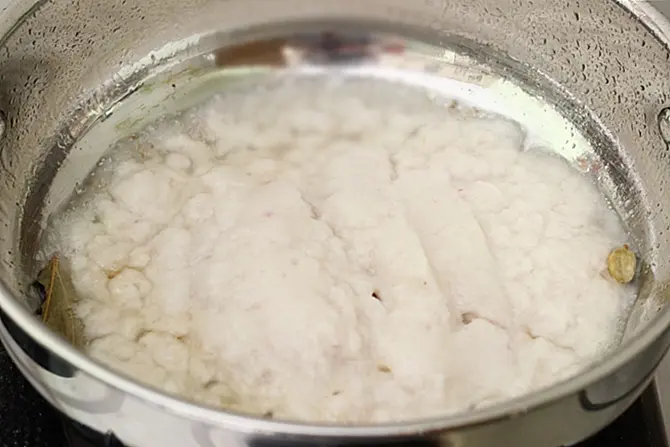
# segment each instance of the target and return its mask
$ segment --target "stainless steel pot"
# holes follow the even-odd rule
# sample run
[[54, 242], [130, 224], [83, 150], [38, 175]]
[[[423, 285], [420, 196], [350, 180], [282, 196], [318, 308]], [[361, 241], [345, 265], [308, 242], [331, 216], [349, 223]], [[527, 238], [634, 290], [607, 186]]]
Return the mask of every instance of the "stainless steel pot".
[[[578, 442], [615, 419], [642, 392], [670, 343], [670, 312], [664, 305], [670, 270], [670, 196], [669, 119], [670, 93], [670, 23], [650, 5], [626, 0], [284, 0], [42, 0], [13, 2], [0, 16], [0, 109], [4, 133], [0, 141], [0, 309], [0, 338], [24, 375], [50, 403], [70, 417], [100, 432], [111, 432], [129, 446], [228, 446], [382, 444], [398, 442], [448, 446], [559, 446]], [[347, 427], [307, 425], [257, 419], [201, 407], [138, 384], [95, 363], [42, 325], [34, 316], [30, 283], [36, 274], [35, 253], [44, 219], [97, 160], [108, 141], [141, 122], [116, 119], [123, 104], [131, 104], [146, 118], [169, 110], [164, 106], [142, 111], [142, 102], [184, 104], [197, 97], [196, 90], [176, 87], [198, 85], [217, 66], [217, 50], [236, 42], [281, 34], [307, 25], [343, 29], [357, 26], [410, 37], [469, 56], [468, 70], [485, 63], [494, 74], [516, 78], [529, 91], [543, 94], [593, 142], [593, 157], [604, 165], [597, 178], [628, 226], [649, 270], [641, 284], [640, 297], [620, 347], [580, 376], [553, 387], [494, 407], [456, 416], [389, 425]]]

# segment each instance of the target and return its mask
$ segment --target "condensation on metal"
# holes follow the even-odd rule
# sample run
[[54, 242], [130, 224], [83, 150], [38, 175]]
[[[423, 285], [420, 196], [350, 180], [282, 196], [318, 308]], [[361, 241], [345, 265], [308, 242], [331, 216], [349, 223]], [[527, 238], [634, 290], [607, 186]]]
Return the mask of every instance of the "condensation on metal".
[[[594, 152], [584, 159], [625, 221], [662, 291], [670, 279], [670, 263], [657, 253], [670, 253], [670, 175], [666, 123], [658, 123], [658, 113], [670, 101], [670, 56], [666, 42], [651, 33], [649, 27], [618, 2], [605, 0], [567, 0], [551, 2], [540, 0], [365, 0], [51, 0], [32, 10], [4, 41], [0, 51], [0, 109], [6, 112], [5, 131], [0, 143], [0, 279], [18, 297], [34, 273], [33, 259], [44, 218], [44, 198], [53, 193], [53, 181], [63, 165], [77, 157], [73, 149], [97, 117], [108, 116], [103, 125], [114, 122], [113, 105], [131, 91], [142, 92], [163, 71], [165, 84], [179, 95], [181, 78], [171, 76], [181, 66], [194, 77], [216, 66], [219, 51], [247, 39], [255, 41], [285, 35], [300, 24], [324, 25], [324, 17], [329, 18], [330, 29], [357, 28], [392, 31], [444, 50], [431, 53], [437, 59], [446, 53], [453, 61], [473, 59], [487, 66], [496, 76], [511, 77], [558, 108], [591, 142]], [[526, 432], [519, 430], [448, 431], [444, 438], [468, 437], [468, 445], [486, 445], [504, 441], [499, 434], [509, 435], [515, 445], [549, 445], [549, 441], [564, 442], [552, 414], [572, 417], [570, 436], [586, 435], [599, 416], [582, 412], [573, 398], [556, 407], [535, 408], [552, 423]], [[137, 414], [126, 408], [127, 416], [150, 414], [141, 430], [163, 434], [167, 426], [175, 446], [189, 443], [178, 436], [187, 433], [186, 420], [134, 396]], [[320, 51], [311, 52], [314, 62], [345, 60], [349, 63], [366, 59], [371, 43], [357, 35], [350, 41], [316, 39]], [[109, 385], [83, 373], [77, 377], [77, 387], [51, 383], [57, 379], [33, 373], [32, 380], [86, 397], [86, 379], [91, 383], [88, 390]], [[653, 289], [632, 323], [636, 331], [642, 331], [661, 303]], [[86, 422], [103, 431], [109, 428], [124, 430], [124, 439], [142, 439], [131, 424], [91, 416]], [[201, 417], [199, 423], [217, 425], [219, 436], [244, 437], [212, 422], [214, 418]], [[665, 347], [665, 340], [657, 339], [646, 353], [653, 360]], [[639, 377], [624, 376], [626, 389], [633, 386]], [[246, 441], [222, 443], [216, 445], [246, 445]], [[200, 415], [191, 405], [184, 414]], [[471, 82], [486, 82], [486, 73], [478, 80], [472, 77]], [[57, 402], [68, 409], [65, 398]]]
[[658, 116], [658, 121], [659, 131], [663, 140], [670, 151], [670, 108], [666, 108], [662, 109]]

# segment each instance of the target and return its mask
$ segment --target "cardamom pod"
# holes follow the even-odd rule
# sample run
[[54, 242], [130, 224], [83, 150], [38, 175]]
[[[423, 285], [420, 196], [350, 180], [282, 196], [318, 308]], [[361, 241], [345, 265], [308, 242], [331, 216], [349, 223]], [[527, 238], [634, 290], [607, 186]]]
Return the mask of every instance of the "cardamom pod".
[[607, 268], [610, 275], [614, 280], [621, 284], [628, 284], [634, 279], [637, 266], [637, 259], [635, 253], [626, 245], [624, 245], [611, 251], [607, 258]]

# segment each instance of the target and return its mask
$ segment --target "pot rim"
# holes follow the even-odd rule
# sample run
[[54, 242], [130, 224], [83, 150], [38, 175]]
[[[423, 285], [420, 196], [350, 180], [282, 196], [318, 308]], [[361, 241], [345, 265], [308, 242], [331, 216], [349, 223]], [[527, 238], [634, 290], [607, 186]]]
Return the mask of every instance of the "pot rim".
[[[41, 346], [57, 355], [80, 371], [119, 390], [161, 407], [174, 414], [228, 429], [249, 433], [254, 432], [279, 433], [290, 436], [313, 435], [341, 437], [405, 436], [454, 429], [462, 429], [509, 418], [543, 407], [551, 403], [577, 393], [609, 375], [623, 366], [662, 335], [670, 326], [670, 308], [666, 307], [659, 312], [646, 329], [621, 345], [616, 351], [576, 376], [547, 388], [517, 397], [482, 409], [440, 417], [439, 416], [413, 421], [363, 425], [332, 425], [271, 420], [204, 406], [141, 384], [122, 374], [114, 372], [78, 350], [61, 337], [56, 335], [37, 319], [10, 291], [4, 283], [0, 281], [0, 307], [12, 321]], [[657, 38], [668, 46], [670, 42], [670, 18], [665, 16], [644, 0], [611, 0], [633, 14]], [[16, 7], [21, 1], [16, 0], [0, 12], [8, 18], [0, 23], [7, 30], [0, 43], [20, 25], [25, 17], [43, 4], [46, 0], [38, 0], [26, 8], [24, 3], [18, 15]], [[12, 18], [19, 16], [18, 20], [12, 22]]]

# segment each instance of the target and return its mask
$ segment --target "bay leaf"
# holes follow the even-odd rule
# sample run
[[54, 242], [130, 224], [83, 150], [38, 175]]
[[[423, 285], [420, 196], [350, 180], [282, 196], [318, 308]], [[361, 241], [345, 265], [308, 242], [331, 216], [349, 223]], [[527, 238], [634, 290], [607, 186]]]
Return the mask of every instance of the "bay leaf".
[[45, 289], [45, 299], [42, 305], [42, 321], [51, 329], [61, 334], [76, 348], [83, 348], [85, 341], [83, 326], [75, 314], [73, 308], [77, 299], [71, 277], [64, 263], [55, 255], [38, 275], [37, 282]]

